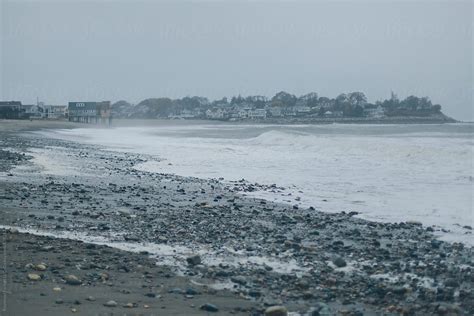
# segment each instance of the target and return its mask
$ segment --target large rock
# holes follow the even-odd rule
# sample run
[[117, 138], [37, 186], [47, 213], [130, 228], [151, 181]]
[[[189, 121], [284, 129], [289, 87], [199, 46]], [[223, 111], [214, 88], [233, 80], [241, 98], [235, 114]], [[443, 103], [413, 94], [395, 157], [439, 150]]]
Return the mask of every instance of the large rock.
[[271, 306], [266, 309], [264, 313], [265, 316], [288, 316], [288, 311], [286, 307], [282, 306]]

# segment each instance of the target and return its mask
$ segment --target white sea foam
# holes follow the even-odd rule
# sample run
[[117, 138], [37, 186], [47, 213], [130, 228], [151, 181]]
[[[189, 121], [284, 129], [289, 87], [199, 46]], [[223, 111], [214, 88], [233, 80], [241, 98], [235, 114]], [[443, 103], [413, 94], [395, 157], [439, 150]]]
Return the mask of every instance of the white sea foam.
[[247, 194], [275, 201], [314, 207], [326, 212], [351, 211], [360, 212], [362, 217], [372, 220], [394, 222], [414, 220], [450, 231], [437, 233], [441, 238], [450, 241], [461, 241], [474, 246], [474, 239], [465, 225], [473, 226], [473, 197], [474, 179], [473, 168], [474, 146], [472, 125], [388, 125], [382, 126], [346, 125], [314, 126], [224, 125], [171, 125], [163, 126], [128, 128], [64, 130], [45, 132], [48, 136], [101, 145], [108, 149], [155, 155], [163, 160], [146, 162], [134, 166], [139, 170], [205, 178], [224, 177], [226, 181], [243, 179], [264, 184], [275, 184], [288, 188], [282, 193], [265, 192], [259, 191]]

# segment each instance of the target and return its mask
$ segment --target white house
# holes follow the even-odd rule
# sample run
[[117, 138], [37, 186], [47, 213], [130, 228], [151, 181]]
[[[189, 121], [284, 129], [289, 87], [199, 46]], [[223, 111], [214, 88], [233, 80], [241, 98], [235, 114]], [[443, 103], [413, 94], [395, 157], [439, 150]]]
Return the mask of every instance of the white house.
[[238, 117], [241, 119], [246, 119], [250, 117], [251, 108], [247, 107], [243, 108], [242, 108], [238, 110]]
[[223, 119], [225, 115], [225, 112], [221, 109], [208, 109], [206, 112], [206, 117], [210, 118], [211, 119]]
[[266, 110], [264, 109], [255, 109], [249, 112], [249, 117], [252, 119], [266, 119]]
[[37, 105], [21, 105], [21, 109], [26, 117], [33, 118], [42, 118], [43, 116], [43, 108], [36, 104]]
[[38, 102], [37, 104], [33, 105], [22, 105], [21, 108], [22, 111], [26, 117], [40, 119], [58, 119], [67, 117], [68, 107], [65, 105], [46, 105], [42, 102]]
[[68, 108], [67, 106], [59, 105], [43, 105], [43, 118], [52, 119], [56, 119], [65, 118], [67, 113]]

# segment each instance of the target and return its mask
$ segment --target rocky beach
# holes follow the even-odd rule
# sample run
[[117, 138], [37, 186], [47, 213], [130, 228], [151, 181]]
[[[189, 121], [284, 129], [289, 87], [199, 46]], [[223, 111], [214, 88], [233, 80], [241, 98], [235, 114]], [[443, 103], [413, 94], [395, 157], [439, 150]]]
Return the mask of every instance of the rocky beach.
[[[271, 202], [246, 195], [256, 190], [284, 192], [286, 188], [241, 181], [227, 182], [148, 172], [135, 169], [136, 164], [156, 160], [156, 156], [107, 150], [99, 146], [43, 137], [29, 132], [47, 128], [73, 128], [79, 126], [65, 122], [38, 122], [0, 121], [0, 179], [1, 249], [4, 262], [2, 277], [4, 281], [2, 315], [212, 315], [416, 315], [472, 315], [474, 311], [474, 250], [462, 243], [439, 241], [435, 236], [436, 227], [426, 226], [416, 221], [392, 223], [373, 222], [358, 218], [357, 212], [326, 213], [318, 209]], [[38, 159], [37, 151], [64, 157], [75, 167], [71, 170]], [[473, 232], [468, 222], [462, 228], [468, 236]]]

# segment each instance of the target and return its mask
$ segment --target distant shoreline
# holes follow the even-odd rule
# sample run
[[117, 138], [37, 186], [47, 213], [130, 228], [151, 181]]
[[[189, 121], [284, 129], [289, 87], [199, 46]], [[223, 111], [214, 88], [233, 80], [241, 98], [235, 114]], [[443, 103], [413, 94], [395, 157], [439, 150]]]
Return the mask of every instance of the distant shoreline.
[[[142, 121], [143, 122], [153, 122], [157, 121], [170, 122], [198, 122], [204, 124], [270, 124], [283, 125], [306, 124], [310, 125], [337, 124], [431, 124], [462, 123], [474, 123], [459, 121], [444, 115], [439, 116], [419, 117], [399, 117], [369, 118], [310, 118], [306, 117], [296, 118], [279, 118], [260, 120], [238, 120], [234, 121], [214, 119], [215, 120], [205, 119], [177, 119], [155, 118], [114, 118], [112, 121], [112, 126], [117, 126], [117, 121], [119, 126], [125, 126], [136, 125], [127, 123]], [[90, 127], [103, 125], [70, 122], [66, 120], [16, 120], [2, 119], [0, 122], [0, 131], [22, 131], [55, 128], [61, 129]]]
[[438, 116], [420, 117], [394, 117], [372, 118], [349, 118], [345, 117], [341, 118], [310, 118], [306, 117], [298, 118], [271, 119], [261, 120], [249, 120], [237, 121], [240, 122], [253, 122], [275, 124], [330, 124], [334, 123], [349, 124], [433, 124], [456, 123], [461, 123], [461, 122], [443, 115]]

